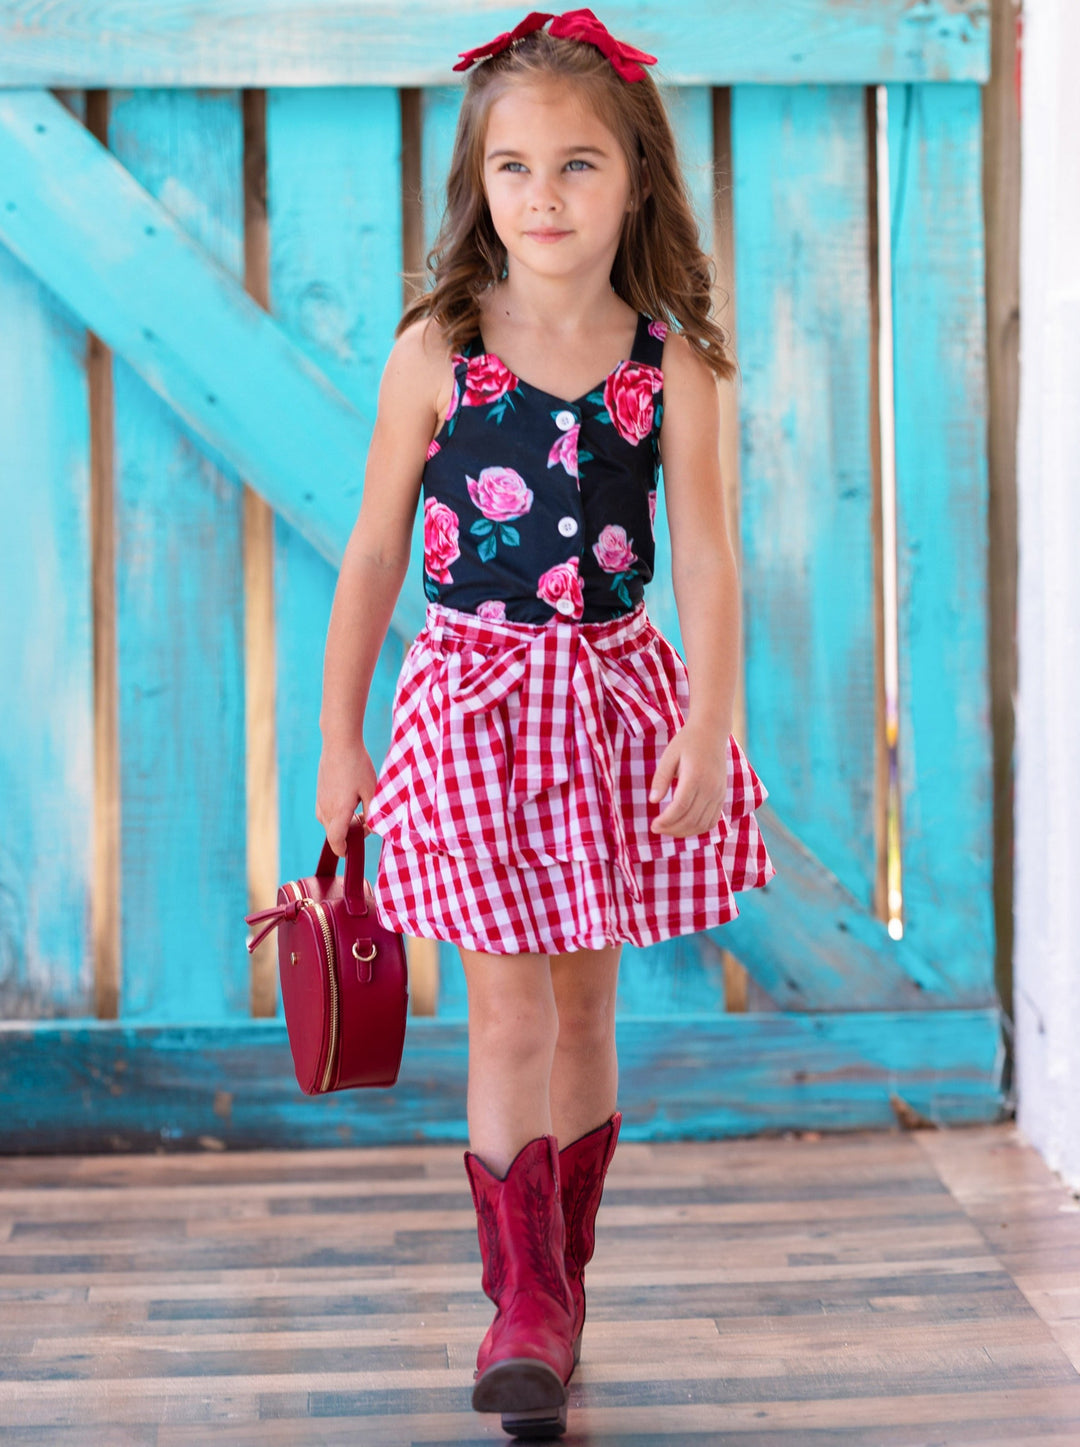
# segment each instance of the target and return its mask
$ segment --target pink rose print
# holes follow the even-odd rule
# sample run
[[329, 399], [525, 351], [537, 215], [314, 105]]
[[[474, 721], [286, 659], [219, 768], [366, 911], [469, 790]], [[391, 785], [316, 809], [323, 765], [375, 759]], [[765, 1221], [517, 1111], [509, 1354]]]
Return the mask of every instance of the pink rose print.
[[624, 360], [607, 379], [604, 391], [604, 404], [619, 434], [627, 441], [636, 444], [649, 435], [654, 419], [654, 395], [663, 388], [663, 375], [658, 369], [644, 364]]
[[463, 405], [474, 406], [497, 402], [518, 387], [518, 379], [498, 358], [490, 353], [468, 359]]
[[657, 490], [650, 490], [648, 494], [648, 503], [650, 522], [655, 537], [655, 520], [657, 505]]
[[441, 450], [440, 445], [437, 440], [433, 438], [428, 447], [425, 459], [430, 460]]
[[649, 322], [648, 330], [649, 334], [658, 339], [663, 341], [667, 337], [669, 329], [666, 323], [661, 320], [653, 320]]
[[[582, 584], [578, 571], [578, 560], [575, 556], [567, 562], [553, 567], [540, 576], [537, 592], [537, 596], [555, 608], [563, 616], [574, 619], [581, 619], [583, 612], [583, 593]], [[573, 606], [572, 611], [561, 612], [557, 605], [561, 599], [569, 599]]]
[[632, 540], [627, 540], [625, 529], [617, 525], [607, 525], [602, 529], [597, 543], [593, 545], [593, 551], [601, 568], [606, 572], [617, 573], [631, 569], [636, 557], [632, 549]]
[[506, 620], [506, 606], [503, 600], [487, 600], [479, 605], [476, 611], [479, 617], [488, 621], [499, 622]]
[[425, 569], [437, 583], [453, 583], [448, 566], [461, 556], [458, 545], [459, 531], [459, 518], [452, 509], [434, 498], [430, 498], [425, 502], [424, 517], [424, 535]]
[[561, 464], [572, 478], [579, 479], [578, 458], [578, 440], [580, 429], [580, 422], [565, 432], [560, 434], [549, 453], [547, 463], [548, 468]]
[[467, 485], [470, 498], [485, 518], [502, 523], [530, 512], [533, 501], [533, 493], [519, 474], [511, 468], [495, 466], [482, 469], [478, 480], [467, 476]]

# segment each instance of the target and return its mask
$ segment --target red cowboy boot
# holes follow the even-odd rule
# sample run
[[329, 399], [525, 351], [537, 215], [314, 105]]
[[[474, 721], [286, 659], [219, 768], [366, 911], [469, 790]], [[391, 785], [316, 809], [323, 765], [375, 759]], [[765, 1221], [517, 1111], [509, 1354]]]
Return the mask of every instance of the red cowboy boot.
[[602, 1195], [606, 1174], [616, 1147], [622, 1116], [617, 1110], [607, 1122], [563, 1148], [559, 1155], [562, 1203], [565, 1226], [567, 1274], [574, 1300], [573, 1350], [575, 1366], [580, 1359], [581, 1339], [586, 1310], [583, 1278], [585, 1267], [592, 1258], [595, 1241], [595, 1219]]
[[477, 1215], [479, 1241], [483, 1263], [482, 1290], [496, 1305], [496, 1316], [479, 1349], [472, 1407], [479, 1412], [501, 1412], [503, 1430], [526, 1439], [551, 1438], [565, 1432], [567, 1413], [567, 1382], [574, 1366], [572, 1346], [573, 1302], [564, 1262], [565, 1237], [560, 1198], [557, 1143], [554, 1136], [539, 1136], [522, 1148], [501, 1180], [476, 1155], [467, 1151], [464, 1158]]

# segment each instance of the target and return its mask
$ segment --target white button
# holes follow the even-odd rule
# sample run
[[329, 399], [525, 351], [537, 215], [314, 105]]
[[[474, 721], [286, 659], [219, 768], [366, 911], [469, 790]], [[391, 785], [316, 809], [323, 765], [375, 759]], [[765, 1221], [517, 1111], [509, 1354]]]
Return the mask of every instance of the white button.
[[578, 523], [572, 516], [565, 516], [558, 521], [558, 531], [565, 537], [572, 537], [578, 530]]
[[557, 612], [564, 615], [573, 613], [574, 609], [574, 603], [570, 598], [562, 597], [556, 601], [555, 606]]
[[567, 431], [576, 424], [577, 419], [574, 413], [568, 410], [562, 410], [556, 415], [555, 420], [557, 427], [563, 431]]

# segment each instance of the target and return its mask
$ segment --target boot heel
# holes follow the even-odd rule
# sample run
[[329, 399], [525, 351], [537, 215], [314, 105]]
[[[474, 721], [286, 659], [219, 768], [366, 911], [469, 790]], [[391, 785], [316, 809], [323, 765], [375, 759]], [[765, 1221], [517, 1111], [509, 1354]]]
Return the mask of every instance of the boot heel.
[[551, 1416], [561, 1408], [565, 1419], [566, 1388], [556, 1372], [547, 1363], [535, 1358], [522, 1357], [505, 1359], [490, 1366], [475, 1383], [472, 1394], [472, 1407], [479, 1412], [500, 1412], [508, 1417], [528, 1419], [537, 1412]]
[[501, 1424], [503, 1431], [519, 1440], [531, 1441], [548, 1440], [560, 1437], [565, 1433], [567, 1425], [567, 1407], [564, 1403], [559, 1409], [541, 1409], [531, 1412], [516, 1412], [502, 1415]]

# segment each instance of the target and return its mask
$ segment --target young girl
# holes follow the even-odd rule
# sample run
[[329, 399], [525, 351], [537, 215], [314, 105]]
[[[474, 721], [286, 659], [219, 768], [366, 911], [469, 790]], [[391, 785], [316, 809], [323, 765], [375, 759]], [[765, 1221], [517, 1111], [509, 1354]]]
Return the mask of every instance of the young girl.
[[[719, 473], [717, 379], [735, 371], [710, 307], [711, 264], [702, 252], [664, 108], [643, 53], [615, 40], [587, 9], [555, 17], [538, 13], [463, 58], [457, 69], [473, 69], [464, 95], [430, 290], [407, 307], [382, 380], [359, 517], [343, 558], [326, 644], [317, 816], [339, 855], [357, 803], [383, 841], [375, 889], [381, 921], [402, 933], [455, 942], [466, 970], [469, 1016], [467, 1173], [477, 1213], [484, 1288], [497, 1313], [479, 1351], [473, 1407], [502, 1414], [504, 1429], [527, 1437], [555, 1436], [566, 1428], [566, 1386], [579, 1355], [596, 1212], [618, 1133], [615, 998], [620, 950], [723, 924], [738, 913], [732, 891], [762, 887], [775, 872], [753, 815], [767, 792], [731, 733], [740, 601]], [[368, 688], [407, 568], [411, 531], [423, 489], [427, 622], [406, 655], [395, 695], [391, 744], [378, 776], [362, 739]], [[649, 620], [642, 595], [654, 564], [653, 523], [661, 458], [684, 660]]]

